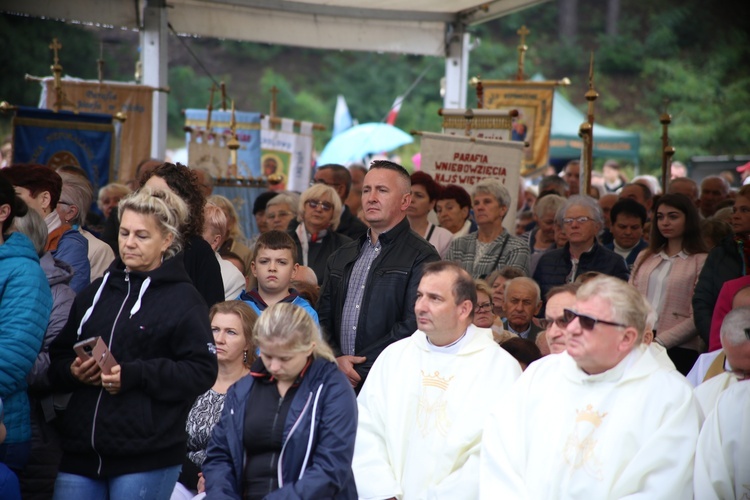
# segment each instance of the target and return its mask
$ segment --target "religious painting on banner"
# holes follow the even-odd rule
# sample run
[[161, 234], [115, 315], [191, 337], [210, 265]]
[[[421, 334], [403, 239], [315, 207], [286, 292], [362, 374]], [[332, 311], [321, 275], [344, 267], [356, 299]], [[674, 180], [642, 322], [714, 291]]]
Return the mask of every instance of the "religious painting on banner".
[[12, 121], [13, 131], [13, 163], [36, 163], [55, 168], [66, 165], [78, 166], [84, 170], [93, 184], [94, 192], [110, 182], [111, 170], [114, 160], [114, 128], [112, 116], [107, 114], [76, 113], [65, 111], [55, 112], [50, 110], [26, 107], [19, 107]]
[[261, 151], [262, 175], [268, 179], [270, 189], [278, 191], [287, 190], [302, 192], [309, 186], [312, 171], [313, 127], [312, 122], [301, 122], [297, 134], [294, 130], [295, 120], [284, 118], [280, 119], [280, 129], [273, 129], [267, 116], [263, 121], [261, 136], [262, 153]]
[[[118, 141], [111, 182], [126, 182], [134, 178], [135, 170], [139, 162], [151, 156], [151, 134], [153, 93], [156, 89], [150, 86], [127, 83], [92, 80], [83, 80], [66, 77], [61, 80], [62, 89], [68, 99], [74, 103], [79, 111], [114, 115], [121, 111], [125, 116], [125, 121], [119, 125]], [[53, 109], [56, 97], [53, 76], [42, 79], [42, 91], [39, 108]]]
[[513, 119], [511, 134], [511, 140], [528, 142], [529, 146], [524, 150], [524, 167], [521, 174], [526, 175], [547, 165], [549, 158], [549, 143], [551, 127], [554, 90], [558, 83], [554, 82], [519, 81], [483, 81], [484, 97], [484, 108], [509, 112], [513, 110], [518, 111], [518, 116]]
[[421, 136], [421, 169], [443, 185], [450, 184], [459, 185], [471, 193], [475, 185], [483, 179], [492, 178], [500, 180], [509, 192], [512, 201], [504, 220], [504, 227], [513, 235], [515, 230], [515, 220], [521, 169], [523, 164], [523, 143], [518, 141], [502, 141], [494, 139], [481, 139], [424, 132]]
[[260, 121], [260, 113], [234, 111], [235, 129], [240, 146], [237, 152], [237, 167], [230, 166], [230, 150], [225, 146], [231, 135], [231, 126], [232, 111], [212, 110], [210, 125], [211, 133], [206, 133], [208, 111], [204, 109], [185, 109], [187, 131], [186, 138], [188, 150], [188, 165], [193, 168], [201, 166], [207, 169], [214, 178], [258, 178], [262, 175], [260, 166], [261, 146]]

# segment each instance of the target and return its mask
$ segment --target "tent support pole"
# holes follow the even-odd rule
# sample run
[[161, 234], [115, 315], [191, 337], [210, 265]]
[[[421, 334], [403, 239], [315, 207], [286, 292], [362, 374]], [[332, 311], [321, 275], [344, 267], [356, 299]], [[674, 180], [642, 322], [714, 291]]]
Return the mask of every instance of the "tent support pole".
[[[141, 31], [141, 53], [143, 72], [143, 84], [158, 88], [168, 88], [167, 65], [168, 61], [167, 48], [167, 13], [165, 0], [146, 0]], [[166, 153], [167, 133], [167, 93], [158, 91], [153, 93], [151, 144], [151, 156], [158, 159], [163, 159]]]
[[471, 49], [470, 34], [460, 29], [456, 29], [456, 25], [448, 25], [446, 32], [445, 90], [443, 107], [446, 109], [461, 109], [466, 108], [467, 102], [468, 68], [469, 64], [469, 54]]

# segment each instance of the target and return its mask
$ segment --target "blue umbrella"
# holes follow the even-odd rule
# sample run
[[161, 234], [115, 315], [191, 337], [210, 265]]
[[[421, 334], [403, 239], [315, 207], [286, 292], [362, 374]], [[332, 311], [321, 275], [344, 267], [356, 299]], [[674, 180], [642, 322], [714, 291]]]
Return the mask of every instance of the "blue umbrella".
[[317, 161], [318, 165], [333, 163], [344, 164], [361, 161], [366, 155], [392, 151], [399, 147], [413, 142], [413, 138], [408, 134], [393, 126], [385, 123], [365, 123], [348, 129], [332, 138], [323, 150]]

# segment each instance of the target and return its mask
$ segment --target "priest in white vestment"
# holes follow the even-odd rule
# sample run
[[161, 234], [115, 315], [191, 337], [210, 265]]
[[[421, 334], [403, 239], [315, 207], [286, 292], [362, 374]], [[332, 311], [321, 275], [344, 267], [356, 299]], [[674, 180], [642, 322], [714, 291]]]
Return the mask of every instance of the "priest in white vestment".
[[476, 290], [471, 276], [455, 263], [443, 261], [426, 265], [418, 288], [415, 312], [419, 329], [410, 337], [390, 345], [377, 359], [358, 398], [359, 419], [353, 463], [353, 468], [359, 497], [363, 499], [474, 499], [478, 496], [479, 454], [483, 423], [499, 397], [508, 392], [521, 373], [519, 363], [493, 341], [491, 330], [472, 326], [473, 310], [476, 305]]
[[713, 411], [709, 415], [702, 428], [698, 442], [694, 478], [695, 498], [702, 500], [745, 499], [750, 498], [750, 381], [743, 380], [729, 388], [721, 394]]
[[566, 352], [545, 357], [529, 366], [508, 395], [500, 400], [486, 422], [480, 458], [480, 498], [537, 499], [572, 498], [590, 500], [603, 498], [692, 499], [692, 479], [695, 449], [701, 422], [701, 413], [686, 379], [672, 368], [666, 368], [642, 342], [649, 306], [641, 294], [629, 284], [613, 277], [600, 277], [586, 283], [578, 290], [575, 306], [565, 310], [567, 325]]

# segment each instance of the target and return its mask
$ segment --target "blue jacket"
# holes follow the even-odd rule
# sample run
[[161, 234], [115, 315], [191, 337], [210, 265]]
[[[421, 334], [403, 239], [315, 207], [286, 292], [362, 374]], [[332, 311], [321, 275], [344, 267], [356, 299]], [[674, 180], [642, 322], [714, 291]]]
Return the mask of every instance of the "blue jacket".
[[65, 262], [74, 269], [74, 274], [70, 286], [76, 293], [80, 292], [90, 284], [90, 262], [88, 259], [88, 242], [85, 237], [76, 230], [72, 229], [65, 232], [60, 239], [57, 248], [50, 252], [55, 259]]
[[[268, 307], [258, 292], [257, 287], [248, 292], [243, 291], [238, 298], [248, 305], [259, 315]], [[281, 301], [290, 303], [300, 307], [303, 309], [315, 320], [316, 324], [319, 324], [318, 314], [308, 301], [303, 298], [293, 289], [289, 289], [289, 295]]]
[[[648, 242], [642, 239], [640, 239], [636, 246], [633, 248], [625, 259], [626, 263], [628, 267], [629, 271], [632, 271], [636, 259], [640, 252], [648, 247]], [[614, 245], [614, 241], [607, 243], [602, 243], [602, 246], [610, 250], [615, 251]]]
[[[279, 462], [280, 488], [268, 495], [267, 499], [357, 499], [354, 477], [351, 469], [357, 425], [357, 407], [355, 395], [350, 385], [335, 363], [318, 358], [311, 363], [292, 401], [285, 423], [283, 445]], [[246, 403], [255, 380], [253, 376], [245, 376], [228, 390], [219, 424], [214, 427], [207, 450], [207, 457], [203, 465], [207, 497], [212, 500], [221, 499], [242, 499], [242, 485], [245, 457], [243, 438]]]
[[0, 245], [0, 396], [5, 406], [5, 423], [7, 430], [6, 443], [17, 443], [27, 441], [31, 438], [29, 401], [26, 393], [27, 385], [26, 378], [36, 359], [42, 343], [52, 307], [52, 296], [47, 279], [39, 263], [39, 259], [31, 242], [25, 235], [11, 232], [4, 244]]

